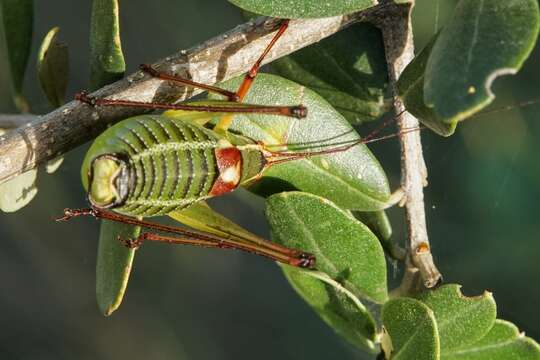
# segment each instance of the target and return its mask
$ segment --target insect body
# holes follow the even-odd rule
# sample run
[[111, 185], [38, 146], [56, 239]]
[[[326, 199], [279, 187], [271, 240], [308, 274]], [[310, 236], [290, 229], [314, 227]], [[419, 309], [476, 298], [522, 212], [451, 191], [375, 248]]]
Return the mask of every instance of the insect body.
[[217, 133], [196, 124], [160, 115], [144, 115], [127, 119], [109, 129], [98, 137], [88, 152], [82, 168], [82, 179], [92, 205], [98, 208], [109, 209], [125, 215], [147, 217], [165, 215], [173, 211], [182, 209], [196, 202], [234, 190], [240, 185], [260, 176], [267, 163], [261, 144], [235, 145]]
[[[229, 102], [211, 101], [195, 104], [168, 104], [97, 98], [92, 97], [83, 92], [76, 95], [76, 99], [91, 106], [130, 106], [154, 109], [170, 109], [183, 111], [181, 116], [174, 112], [168, 115], [146, 115], [129, 118], [110, 128], [97, 138], [87, 153], [82, 168], [82, 180], [92, 207], [88, 209], [64, 209], [64, 216], [56, 220], [63, 221], [74, 217], [87, 215], [150, 229], [158, 233], [144, 232], [135, 239], [120, 239], [130, 247], [138, 247], [144, 240], [209, 247], [233, 248], [261, 255], [294, 266], [314, 268], [315, 256], [300, 250], [290, 249], [254, 236], [244, 237], [232, 234], [225, 236], [200, 231], [168, 226], [142, 220], [142, 218], [168, 214], [185, 208], [196, 202], [234, 190], [240, 185], [261, 176], [263, 171], [274, 163], [296, 158], [298, 154], [275, 153], [245, 137], [229, 134], [227, 130], [235, 113], [271, 114], [299, 118], [305, 117], [307, 113], [305, 106], [273, 106], [242, 104], [243, 99], [251, 86], [263, 59], [288, 26], [288, 20], [283, 20], [272, 40], [248, 73], [239, 89], [234, 92], [163, 73], [146, 64], [141, 66], [142, 71], [156, 78], [202, 89], [227, 97]], [[216, 112], [218, 120], [213, 131], [200, 125], [210, 120]]]

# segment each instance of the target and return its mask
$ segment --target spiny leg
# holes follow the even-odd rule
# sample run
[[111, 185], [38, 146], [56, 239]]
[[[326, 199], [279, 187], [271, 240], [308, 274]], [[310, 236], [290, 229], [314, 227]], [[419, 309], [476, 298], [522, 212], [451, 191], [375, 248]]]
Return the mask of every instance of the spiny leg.
[[243, 251], [261, 256], [283, 263], [293, 266], [304, 268], [313, 268], [315, 261], [313, 255], [303, 252], [299, 252], [296, 257], [288, 256], [278, 251], [271, 251], [267, 249], [262, 250], [258, 247], [252, 244], [236, 243], [233, 244], [229, 239], [221, 239], [218, 241], [210, 241], [189, 236], [180, 235], [173, 237], [146, 232], [133, 239], [119, 239], [124, 245], [130, 248], [138, 248], [142, 245], [144, 241], [150, 241], [161, 242], [170, 244], [195, 246], [209, 248], [234, 249]]
[[278, 115], [292, 117], [300, 119], [305, 117], [307, 113], [307, 109], [303, 106], [270, 106], [246, 104], [238, 104], [238, 106], [230, 105], [203, 105], [181, 104], [167, 104], [147, 102], [142, 102], [126, 100], [117, 100], [91, 97], [88, 93], [83, 91], [75, 95], [75, 99], [92, 106], [115, 106], [138, 107], [148, 109], [173, 110], [198, 111], [202, 112], [223, 113], [257, 113], [273, 115]]
[[241, 102], [244, 98], [258, 73], [261, 66], [262, 62], [280, 37], [281, 37], [288, 27], [289, 21], [288, 19], [283, 19], [278, 30], [263, 52], [245, 76], [243, 81], [236, 92], [232, 92], [221, 88], [200, 83], [177, 76], [167, 74], [156, 70], [149, 65], [145, 64], [140, 65], [140, 69], [145, 72], [154, 77], [164, 80], [176, 82], [219, 94], [227, 97], [229, 101], [237, 102]]
[[258, 73], [264, 59], [278, 40], [288, 28], [289, 22], [288, 18], [281, 21], [280, 26], [278, 30], [272, 39], [258, 59], [252, 67], [246, 74], [242, 83], [236, 93], [238, 97], [240, 102], [242, 101], [249, 90], [255, 78]]
[[170, 243], [175, 244], [185, 244], [205, 247], [222, 248], [232, 248], [267, 257], [279, 262], [295, 266], [307, 268], [314, 268], [315, 262], [315, 258], [312, 254], [298, 250], [287, 248], [277, 244], [267, 241], [256, 243], [250, 242], [244, 239], [240, 240], [231, 238], [219, 237], [215, 235], [199, 231], [164, 225], [137, 219], [111, 212], [102, 210], [94, 207], [95, 208], [75, 209], [65, 209], [63, 217], [57, 219], [57, 221], [66, 221], [74, 217], [85, 216], [90, 216], [147, 228], [161, 232], [171, 233], [177, 235], [174, 237], [155, 234], [146, 232], [134, 239], [120, 239], [126, 246], [135, 248], [140, 246], [146, 240]]
[[233, 92], [214, 86], [204, 84], [193, 81], [188, 79], [173, 75], [166, 74], [155, 69], [151, 66], [146, 64], [141, 64], [140, 69], [153, 77], [168, 81], [176, 82], [185, 85], [201, 89], [227, 97], [228, 100], [234, 102], [239, 102], [239, 98], [237, 93]]
[[[75, 99], [93, 106], [115, 106], [138, 107], [147, 109], [176, 110], [195, 111], [219, 113], [231, 113], [221, 118], [214, 130], [226, 132], [232, 120], [234, 113], [255, 113], [286, 116], [300, 119], [306, 117], [307, 113], [307, 109], [302, 105], [294, 106], [265, 106], [248, 104], [235, 106], [203, 105], [177, 104], [167, 104], [148, 102], [94, 98], [83, 91], [75, 95]], [[186, 79], [162, 73], [147, 65], [141, 65], [141, 69], [151, 75], [165, 80], [179, 82], [183, 84], [204, 89], [208, 91], [217, 93], [227, 97], [230, 101], [237, 102], [241, 102], [252, 83], [264, 58], [268, 53], [277, 40], [284, 32], [288, 24], [288, 20], [283, 20], [278, 31], [263, 53], [248, 73], [239, 89], [236, 93], [217, 87], [199, 83]]]

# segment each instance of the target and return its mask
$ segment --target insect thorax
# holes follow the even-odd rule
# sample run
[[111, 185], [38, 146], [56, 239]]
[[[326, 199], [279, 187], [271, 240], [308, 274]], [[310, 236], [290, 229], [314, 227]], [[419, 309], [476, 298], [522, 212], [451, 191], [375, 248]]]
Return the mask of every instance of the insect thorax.
[[236, 147], [212, 131], [192, 123], [157, 115], [144, 115], [127, 119], [108, 129], [96, 139], [87, 154], [82, 169], [83, 186], [89, 191], [89, 199], [95, 206], [112, 209], [116, 212], [127, 215], [147, 217], [161, 215], [185, 208], [193, 203], [234, 190], [238, 185], [258, 176], [264, 168], [265, 162], [263, 154], [255, 147]]

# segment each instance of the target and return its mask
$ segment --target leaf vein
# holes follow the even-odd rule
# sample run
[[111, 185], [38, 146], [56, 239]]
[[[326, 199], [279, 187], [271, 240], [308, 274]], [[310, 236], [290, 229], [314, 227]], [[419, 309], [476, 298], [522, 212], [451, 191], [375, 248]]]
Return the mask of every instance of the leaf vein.
[[478, 40], [479, 24], [481, 15], [483, 11], [484, 5], [484, 0], [480, 0], [479, 3], [479, 8], [476, 18], [475, 16], [474, 28], [473, 32], [471, 45], [468, 51], [467, 56], [466, 70], [466, 74], [469, 74], [470, 66], [472, 62], [472, 60], [473, 52]]

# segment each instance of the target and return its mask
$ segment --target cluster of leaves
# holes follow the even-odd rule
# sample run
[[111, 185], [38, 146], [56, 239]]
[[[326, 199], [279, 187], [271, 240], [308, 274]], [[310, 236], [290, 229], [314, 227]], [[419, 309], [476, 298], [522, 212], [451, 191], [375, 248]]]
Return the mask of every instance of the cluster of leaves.
[[[458, 285], [447, 285], [434, 290], [398, 297], [389, 296], [384, 249], [389, 253], [397, 247], [388, 241], [391, 233], [384, 214], [384, 204], [388, 205], [390, 193], [385, 190], [387, 182], [372, 157], [355, 154], [349, 158], [341, 154], [329, 158], [319, 157], [272, 169], [251, 190], [267, 197], [267, 217], [271, 226], [273, 240], [290, 247], [304, 249], [317, 255], [317, 272], [282, 266], [285, 275], [295, 289], [334, 330], [352, 343], [369, 351], [377, 351], [380, 345], [387, 359], [538, 359], [540, 350], [537, 343], [519, 333], [514, 325], [496, 318], [495, 302], [490, 292], [470, 299], [462, 295]], [[423, 124], [442, 135], [451, 136], [458, 122], [474, 114], [489, 104], [494, 98], [490, 88], [496, 76], [517, 72], [532, 50], [538, 34], [539, 14], [537, 1], [479, 1], [463, 0], [456, 7], [454, 16], [407, 68], [397, 85], [408, 110], [419, 117]], [[235, 131], [269, 143], [320, 144], [343, 131], [342, 116], [353, 124], [374, 120], [386, 111], [383, 99], [386, 83], [386, 73], [383, 41], [378, 30], [368, 24], [357, 24], [333, 37], [275, 62], [273, 68], [281, 75], [314, 90], [333, 106], [337, 112], [309, 91], [270, 77], [263, 77], [247, 98], [248, 102], [283, 104], [295, 102], [291, 94], [303, 93], [301, 99], [316, 119], [308, 118], [310, 131], [303, 132], [303, 125], [269, 127], [259, 119], [238, 117], [232, 126]], [[315, 2], [278, 0], [265, 2], [234, 0], [235, 4], [248, 11], [273, 16], [286, 12], [288, 17], [316, 17], [325, 14], [344, 14], [352, 10], [337, 0], [333, 9], [321, 8]], [[265, 89], [261, 82], [267, 82], [275, 89], [283, 89], [284, 96]], [[372, 6], [359, 0], [355, 10]], [[380, 221], [365, 222], [359, 221], [374, 218]], [[233, 90], [237, 83], [225, 85]], [[327, 179], [325, 169], [332, 177]]]
[[[378, 162], [365, 146], [358, 146], [346, 152], [308, 158], [272, 167], [249, 189], [266, 198], [266, 213], [272, 229], [273, 240], [291, 248], [300, 248], [317, 255], [317, 272], [283, 266], [283, 272], [294, 288], [335, 331], [354, 345], [372, 352], [383, 350], [385, 358], [416, 359], [539, 359], [539, 345], [518, 332], [514, 325], [496, 318], [495, 302], [490, 292], [471, 299], [462, 295], [458, 285], [446, 285], [434, 290], [397, 297], [388, 292], [385, 252], [396, 257], [398, 247], [390, 242], [391, 231], [384, 210], [394, 203], [385, 174]], [[304, 104], [309, 110], [308, 119], [298, 121], [255, 115], [235, 116], [231, 131], [262, 141], [269, 146], [287, 144], [287, 150], [315, 151], [360, 139], [352, 126], [377, 119], [388, 110], [384, 101], [387, 81], [383, 40], [378, 29], [368, 24], [358, 24], [330, 38], [274, 63], [274, 70], [286, 78], [270, 75], [259, 75], [245, 102], [272, 105]], [[409, 111], [418, 116], [426, 125], [442, 135], [451, 135], [458, 122], [478, 111], [494, 99], [489, 87], [497, 76], [517, 71], [529, 54], [538, 34], [539, 12], [536, 0], [509, 1], [497, 0], [461, 0], [452, 19], [408, 67], [398, 83], [398, 89]], [[104, 221], [101, 228], [96, 286], [99, 307], [108, 316], [119, 306], [126, 288], [135, 253], [119, 245], [117, 237], [135, 237], [140, 229]], [[118, 2], [114, 0], [94, 0], [91, 37], [92, 86], [96, 88], [123, 76], [124, 66], [118, 27]], [[230, 0], [249, 12], [279, 17], [297, 18], [342, 15], [374, 6], [370, 0], [335, 0], [329, 4], [315, 0]], [[249, 241], [255, 237], [201, 203], [169, 216], [197, 229]], [[53, 106], [61, 105], [66, 86], [59, 79], [68, 67], [58, 59], [68, 58], [64, 50], [44, 50], [40, 54], [40, 81]], [[9, 21], [7, 6], [20, 10], [13, 2], [4, 1], [3, 22]], [[20, 98], [21, 76], [13, 67], [15, 89]], [[55, 43], [56, 33], [54, 29], [42, 46], [48, 49]], [[222, 84], [225, 88], [236, 90], [241, 80], [235, 79]], [[10, 60], [17, 59], [12, 43], [8, 41]], [[189, 115], [179, 114], [178, 121], [188, 121]], [[46, 54], [59, 54], [48, 60]]]
[[[29, 113], [31, 109], [23, 94], [23, 82], [30, 55], [33, 33], [33, 16], [34, 8], [32, 0], [7, 0], [0, 2], [0, 34], [4, 33], [6, 48], [3, 53], [7, 54], [7, 59], [9, 64], [14, 96], [13, 101], [18, 110], [22, 113]], [[60, 107], [64, 102], [68, 82], [69, 66], [68, 46], [58, 40], [59, 27], [53, 27], [45, 36], [41, 43], [36, 64], [39, 83], [52, 108]], [[14, 212], [27, 205], [35, 196], [38, 190], [36, 184], [38, 169], [32, 169], [19, 176], [0, 185], [0, 209], [5, 212]], [[46, 164], [44, 170], [50, 174], [56, 171], [64, 160], [61, 156]], [[9, 129], [0, 129], [0, 134], [4, 132]]]
[[539, 28], [538, 9], [538, 1], [491, 1], [460, 1], [456, 7], [452, 19], [429, 43], [408, 67], [399, 80], [399, 92], [405, 103], [407, 110], [418, 117], [424, 125], [441, 135], [446, 136], [452, 135], [459, 121], [466, 119], [484, 108], [494, 100], [495, 96], [491, 90], [492, 83], [500, 76], [516, 73], [521, 67], [536, 43]]
[[[90, 84], [91, 88], [96, 89], [123, 77], [125, 69], [125, 65], [120, 44], [118, 5], [117, 1], [93, 1], [90, 41], [90, 60], [91, 69]], [[1, 29], [5, 37], [7, 59], [10, 66], [15, 107], [22, 113], [30, 113], [31, 109], [23, 94], [23, 82], [29, 59], [33, 35], [33, 29], [34, 7], [33, 0], [4, 0], [0, 3]], [[45, 36], [41, 43], [36, 64], [39, 83], [52, 108], [58, 108], [64, 104], [69, 74], [69, 57], [67, 45], [58, 39], [59, 27], [53, 27]], [[38, 170], [34, 169], [0, 185], [0, 209], [5, 212], [14, 212], [27, 205], [37, 194], [38, 189], [36, 185]], [[50, 174], [56, 171], [63, 161], [63, 157], [59, 157], [45, 164], [44, 170]], [[6, 130], [0, 128], [0, 134]]]

